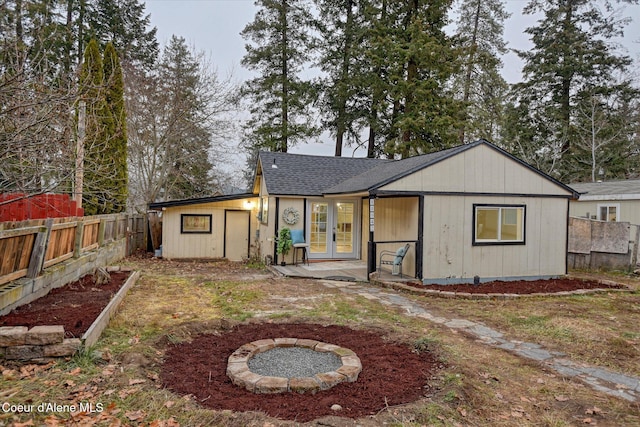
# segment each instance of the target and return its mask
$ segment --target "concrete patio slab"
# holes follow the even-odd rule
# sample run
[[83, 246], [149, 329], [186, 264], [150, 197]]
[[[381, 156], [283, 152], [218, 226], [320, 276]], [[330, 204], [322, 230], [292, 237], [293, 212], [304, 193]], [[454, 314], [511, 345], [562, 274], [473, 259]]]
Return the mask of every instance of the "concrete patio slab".
[[[366, 261], [354, 260], [343, 260], [341, 261], [322, 261], [312, 262], [308, 265], [300, 263], [298, 264], [287, 264], [286, 266], [276, 265], [271, 266], [274, 270], [283, 275], [289, 277], [298, 277], [353, 282], [368, 282], [367, 269]], [[404, 275], [402, 278], [383, 270], [381, 280], [402, 282], [403, 281], [416, 280], [415, 278]]]

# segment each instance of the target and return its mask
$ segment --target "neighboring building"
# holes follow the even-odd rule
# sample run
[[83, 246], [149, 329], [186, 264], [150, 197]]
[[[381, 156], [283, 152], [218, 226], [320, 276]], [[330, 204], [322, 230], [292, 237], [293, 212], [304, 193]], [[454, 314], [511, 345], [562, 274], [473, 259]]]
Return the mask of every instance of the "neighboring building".
[[404, 260], [403, 272], [429, 283], [472, 282], [476, 276], [482, 281], [501, 279], [537, 279], [564, 275], [567, 271], [567, 227], [569, 212], [569, 200], [577, 195], [572, 189], [486, 141], [480, 141], [430, 154], [399, 160], [323, 157], [261, 151], [258, 160], [253, 193], [259, 197], [258, 218], [258, 243], [262, 255], [272, 256], [276, 262], [275, 238], [282, 227], [301, 230], [309, 246], [309, 256], [312, 260], [353, 259], [367, 260], [369, 272], [374, 272], [380, 250], [394, 250], [408, 242], [411, 248]]
[[640, 224], [640, 180], [630, 180], [595, 182], [571, 184], [572, 188], [580, 194], [578, 199], [570, 203], [570, 216], [606, 221], [628, 222], [632, 224]]

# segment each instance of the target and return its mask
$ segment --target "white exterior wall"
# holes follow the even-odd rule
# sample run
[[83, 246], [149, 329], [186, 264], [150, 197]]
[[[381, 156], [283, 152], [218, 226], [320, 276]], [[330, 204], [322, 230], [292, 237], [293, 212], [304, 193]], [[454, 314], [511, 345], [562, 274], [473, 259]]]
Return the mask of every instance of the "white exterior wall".
[[[556, 198], [451, 196], [426, 196], [425, 203], [423, 276], [425, 281], [437, 281], [437, 279], [464, 279], [471, 280], [477, 275], [484, 281], [499, 278], [530, 278], [565, 275], [566, 271], [567, 200]], [[473, 246], [473, 204], [492, 204], [525, 205], [525, 245], [491, 245]]]
[[275, 197], [270, 197], [267, 192], [265, 183], [263, 178], [260, 176], [260, 184], [258, 202], [258, 211], [260, 208], [260, 200], [265, 196], [267, 197], [268, 209], [268, 217], [266, 220], [258, 221], [258, 225], [259, 235], [258, 240], [259, 248], [259, 252], [263, 262], [267, 256], [273, 257], [275, 254], [274, 249], [274, 232], [275, 228], [274, 224], [275, 218]]
[[[299, 198], [279, 197], [279, 211], [277, 214], [277, 220], [278, 230], [286, 227], [291, 230], [298, 229], [304, 229], [305, 218], [304, 217], [304, 210], [305, 198]], [[296, 224], [290, 225], [283, 221], [283, 211], [288, 208], [295, 208], [299, 214], [299, 220]], [[283, 258], [288, 263], [293, 263], [293, 247], [290, 252]], [[278, 260], [283, 261], [282, 254], [278, 254]], [[274, 221], [275, 219], [275, 200], [274, 203], [273, 209]], [[298, 254], [298, 259], [301, 259], [301, 253]]]
[[[278, 198], [279, 212], [276, 212], [276, 197], [268, 195], [264, 182], [262, 181], [260, 191], [261, 196], [268, 196], [268, 217], [267, 222], [258, 222], [260, 253], [264, 262], [266, 256], [271, 256], [274, 260], [276, 254], [275, 249], [276, 229], [280, 229], [284, 227], [291, 229], [303, 229], [305, 220], [304, 215], [304, 198], [282, 197]], [[281, 217], [285, 209], [290, 207], [294, 208], [300, 213], [300, 218], [297, 224], [293, 225], [286, 224]], [[284, 260], [291, 263], [293, 259], [293, 250], [291, 250]], [[256, 215], [260, 205], [259, 198], [257, 204]], [[282, 261], [280, 254], [278, 256], [279, 261]]]
[[[257, 197], [249, 199], [244, 199], [187, 206], [169, 207], [163, 210], [162, 217], [163, 246], [162, 253], [163, 258], [171, 259], [190, 258], [220, 258], [224, 256], [224, 244], [225, 210], [249, 210], [245, 202], [249, 201], [253, 202], [250, 218], [250, 232], [249, 239], [253, 250], [255, 233], [257, 228], [256, 216], [258, 203]], [[193, 214], [212, 215], [212, 234], [181, 234], [181, 214]]]
[[[531, 278], [566, 275], [566, 246], [569, 191], [543, 176], [487, 146], [479, 145], [460, 154], [442, 161], [381, 188], [385, 190], [448, 193], [441, 195], [425, 195], [423, 277], [425, 282], [460, 282], [462, 278], [471, 281], [476, 274], [484, 281], [499, 278]], [[525, 205], [525, 245], [493, 245], [473, 246], [473, 204], [492, 204]], [[376, 214], [376, 226], [383, 220]]]

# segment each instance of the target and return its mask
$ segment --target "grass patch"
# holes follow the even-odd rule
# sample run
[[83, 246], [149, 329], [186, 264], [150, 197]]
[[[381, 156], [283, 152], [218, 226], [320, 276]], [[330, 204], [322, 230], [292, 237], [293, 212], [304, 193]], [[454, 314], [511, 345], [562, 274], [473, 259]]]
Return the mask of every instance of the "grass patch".
[[252, 304], [256, 302], [264, 296], [263, 292], [252, 288], [251, 286], [245, 283], [228, 281], [221, 281], [217, 282], [209, 282], [205, 284], [205, 287], [212, 292], [211, 298], [211, 302], [221, 313], [225, 317], [236, 320], [243, 321], [253, 316], [251, 312], [252, 308]]

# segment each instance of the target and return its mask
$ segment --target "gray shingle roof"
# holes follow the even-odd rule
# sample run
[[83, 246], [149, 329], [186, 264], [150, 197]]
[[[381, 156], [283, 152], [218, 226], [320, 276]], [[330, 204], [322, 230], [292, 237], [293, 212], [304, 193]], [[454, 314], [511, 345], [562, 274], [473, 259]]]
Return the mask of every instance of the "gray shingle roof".
[[591, 182], [570, 184], [570, 187], [578, 192], [587, 196], [598, 196], [621, 195], [628, 195], [633, 194], [640, 195], [640, 180], [634, 180], [609, 181], [599, 182]]
[[[268, 193], [274, 195], [309, 196], [337, 195], [369, 192], [471, 148], [484, 144], [511, 158], [526, 167], [552, 181], [576, 197], [574, 190], [556, 180], [485, 140], [479, 140], [474, 142], [432, 153], [400, 160], [317, 156], [272, 152], [260, 152], [259, 159]], [[277, 168], [271, 166], [276, 164]]]
[[[305, 196], [322, 196], [325, 190], [356, 175], [360, 174], [378, 165], [393, 161], [382, 159], [335, 157], [306, 155], [274, 152], [260, 152], [259, 157], [263, 175], [269, 194], [280, 195]], [[278, 168], [273, 168], [274, 163]]]

